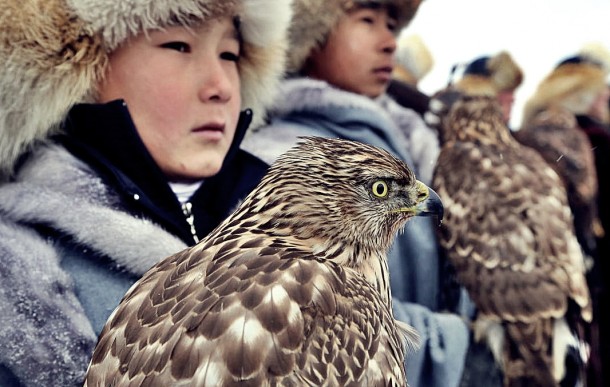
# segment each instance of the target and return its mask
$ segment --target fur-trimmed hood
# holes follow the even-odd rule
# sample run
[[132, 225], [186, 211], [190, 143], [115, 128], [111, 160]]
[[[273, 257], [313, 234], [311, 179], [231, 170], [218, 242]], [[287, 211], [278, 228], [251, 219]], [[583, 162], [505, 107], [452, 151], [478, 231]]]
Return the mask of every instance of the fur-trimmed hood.
[[523, 81], [523, 74], [522, 70], [507, 51], [502, 51], [494, 56], [486, 56], [478, 58], [473, 61], [467, 66], [461, 79], [455, 83], [455, 88], [470, 95], [481, 95], [496, 96], [499, 92], [507, 90], [513, 90], [520, 86]]
[[578, 55], [570, 57], [560, 62], [539, 84], [534, 94], [525, 104], [523, 115], [523, 125], [527, 124], [537, 113], [549, 107], [554, 106], [565, 109], [576, 115], [587, 113], [600, 92], [607, 87], [607, 78], [610, 73], [610, 51], [600, 45], [588, 44], [583, 47]]
[[6, 0], [0, 9], [0, 61], [2, 68], [0, 75], [0, 180], [10, 174], [18, 157], [34, 142], [57, 130], [70, 107], [77, 103], [91, 101], [96, 88], [106, 69], [109, 54], [123, 41], [143, 30], [156, 29], [169, 25], [187, 25], [194, 20], [205, 21], [223, 14], [233, 14], [241, 19], [240, 27], [244, 43], [239, 64], [242, 88], [242, 104], [244, 108], [252, 108], [255, 113], [254, 125], [262, 123], [266, 105], [273, 99], [276, 86], [283, 75], [287, 38], [286, 34], [292, 13], [290, 0], [53, 0]]
[[294, 6], [294, 14], [289, 33], [290, 48], [287, 67], [288, 72], [297, 73], [301, 70], [312, 49], [324, 44], [330, 32], [345, 11], [359, 4], [367, 4], [376, 3], [391, 7], [396, 11], [398, 24], [396, 29], [397, 33], [408, 24], [414, 16], [419, 6], [423, 0], [293, 0]]

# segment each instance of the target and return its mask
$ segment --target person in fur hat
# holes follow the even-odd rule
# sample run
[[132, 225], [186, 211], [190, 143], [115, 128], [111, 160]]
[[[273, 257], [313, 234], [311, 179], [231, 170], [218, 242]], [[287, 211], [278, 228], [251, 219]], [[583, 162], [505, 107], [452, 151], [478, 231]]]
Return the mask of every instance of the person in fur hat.
[[[281, 84], [278, 97], [269, 111], [269, 124], [248, 133], [241, 146], [269, 163], [297, 142], [299, 137], [312, 135], [350, 139], [382, 147], [408, 163], [422, 182], [429, 182], [439, 150], [436, 133], [426, 126], [417, 112], [402, 107], [385, 93], [392, 74], [397, 33], [414, 17], [420, 0], [331, 0], [296, 0], [294, 4], [294, 15], [289, 34], [288, 65], [289, 77]], [[422, 337], [422, 346], [416, 352], [407, 354], [406, 365], [410, 386], [457, 386], [463, 367], [468, 338], [468, 328], [456, 314], [438, 313], [438, 247], [431, 218], [409, 223], [402, 235], [398, 236], [389, 256], [390, 279], [395, 317], [415, 327]]]
[[603, 46], [595, 43], [591, 43], [584, 46], [578, 54], [561, 60], [555, 68], [541, 81], [535, 92], [525, 104], [523, 114], [523, 125], [532, 119], [536, 114], [550, 106], [561, 107], [578, 116], [589, 116], [602, 124], [610, 124], [610, 117], [608, 111], [608, 89], [607, 78], [610, 71], [610, 51]]
[[515, 90], [520, 86], [523, 81], [523, 73], [521, 68], [507, 51], [502, 51], [492, 56], [483, 56], [475, 59], [466, 66], [461, 78], [454, 83], [454, 88], [468, 95], [486, 95], [495, 96], [498, 100], [502, 109], [506, 123], [509, 122], [513, 104]]
[[589, 361], [588, 386], [606, 386], [610, 380], [610, 332], [607, 328], [610, 324], [604, 312], [610, 307], [610, 292], [607, 284], [610, 277], [610, 266], [607, 261], [610, 256], [610, 181], [607, 174], [610, 169], [610, 139], [609, 112], [610, 89], [607, 82], [610, 74], [610, 51], [599, 43], [590, 43], [583, 46], [579, 53], [561, 60], [558, 64], [539, 84], [534, 93], [526, 103], [524, 109], [522, 126], [526, 127], [540, 117], [550, 111], [557, 110], [570, 114], [577, 124], [576, 128], [587, 136], [593, 156], [597, 178], [597, 212], [603, 231], [597, 240], [593, 266], [589, 271], [588, 280], [592, 298], [594, 315], [589, 334], [590, 356]]
[[407, 35], [397, 40], [396, 58], [391, 80], [387, 89], [387, 94], [393, 98], [401, 105], [416, 111], [423, 117], [429, 107], [430, 97], [418, 89], [418, 84], [421, 79], [430, 72], [434, 64], [434, 60], [430, 51], [419, 35]]
[[1, 386], [81, 386], [98, 334], [126, 291], [141, 275], [160, 260], [197, 242], [225, 218], [266, 173], [267, 165], [238, 147], [248, 126], [263, 123], [264, 107], [270, 102], [284, 70], [287, 31], [292, 11], [290, 1], [282, 0], [6, 0], [0, 10], [0, 168], [3, 182], [0, 186], [0, 382]]

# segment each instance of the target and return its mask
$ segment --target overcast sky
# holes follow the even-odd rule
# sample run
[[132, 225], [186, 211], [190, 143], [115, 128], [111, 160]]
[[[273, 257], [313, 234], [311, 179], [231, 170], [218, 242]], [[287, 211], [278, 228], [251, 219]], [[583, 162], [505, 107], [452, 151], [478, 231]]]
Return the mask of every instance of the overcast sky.
[[517, 93], [512, 122], [515, 128], [520, 120], [523, 103], [534, 91], [538, 83], [560, 60], [576, 53], [583, 44], [590, 42], [600, 42], [610, 51], [610, 0], [424, 0], [412, 22], [403, 33], [420, 35], [434, 56], [435, 64], [431, 72], [421, 81], [420, 86], [423, 91], [431, 93], [443, 87], [448, 80], [451, 67], [454, 63], [467, 62], [479, 56], [494, 54], [503, 49], [507, 50], [524, 70], [525, 80]]

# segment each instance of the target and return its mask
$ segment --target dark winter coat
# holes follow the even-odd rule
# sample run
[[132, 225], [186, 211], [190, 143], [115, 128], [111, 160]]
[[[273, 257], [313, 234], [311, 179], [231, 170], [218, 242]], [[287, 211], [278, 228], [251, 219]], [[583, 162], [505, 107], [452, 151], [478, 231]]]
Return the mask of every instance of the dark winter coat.
[[430, 97], [413, 86], [405, 82], [395, 79], [391, 80], [386, 93], [402, 106], [413, 110], [419, 114], [423, 118], [425, 114], [429, 109]]
[[[65, 133], [35, 148], [23, 161], [12, 181], [0, 187], [0, 386], [26, 385], [37, 386], [72, 386], [81, 385], [93, 349], [103, 325], [126, 291], [144, 272], [161, 259], [195, 243], [191, 228], [179, 202], [137, 134], [128, 111], [122, 100], [102, 105], [77, 105], [71, 110], [65, 123]], [[234, 141], [220, 173], [206, 180], [191, 198], [194, 228], [199, 239], [206, 235], [227, 216], [257, 183], [266, 171], [267, 165], [238, 147], [250, 121], [251, 111], [242, 114]]]
[[610, 320], [607, 316], [607, 312], [610, 305], [610, 289], [608, 285], [610, 278], [610, 155], [610, 127], [586, 115], [580, 115], [576, 117], [579, 126], [588, 137], [591, 143], [594, 155], [598, 180], [598, 213], [605, 235], [597, 242], [598, 254], [593, 269], [589, 274], [589, 286], [593, 301], [594, 313], [594, 320], [592, 324], [592, 336], [590, 340], [592, 344], [589, 377], [589, 386], [596, 386], [607, 385], [610, 381]]

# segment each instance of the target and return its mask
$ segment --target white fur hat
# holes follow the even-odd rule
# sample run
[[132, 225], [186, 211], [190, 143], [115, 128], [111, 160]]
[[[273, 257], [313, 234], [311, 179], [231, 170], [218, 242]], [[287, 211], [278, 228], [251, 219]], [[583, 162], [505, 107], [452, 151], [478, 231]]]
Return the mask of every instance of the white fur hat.
[[396, 65], [394, 71], [394, 77], [410, 84], [415, 85], [426, 75], [430, 72], [434, 64], [434, 60], [430, 51], [419, 35], [408, 35], [400, 38], [397, 43], [397, 49], [395, 55]]
[[290, 46], [288, 54], [288, 71], [294, 73], [299, 72], [313, 49], [325, 43], [328, 35], [339, 19], [345, 12], [355, 6], [376, 4], [389, 7], [397, 19], [397, 32], [406, 26], [414, 16], [422, 0], [294, 0], [294, 15], [289, 34]]
[[284, 71], [287, 31], [292, 15], [291, 0], [4, 0], [0, 9], [0, 176], [11, 174], [16, 159], [34, 142], [57, 130], [68, 111], [74, 104], [90, 101], [108, 63], [108, 54], [127, 38], [145, 30], [161, 28], [170, 25], [191, 24], [193, 20], [205, 21], [220, 15], [233, 14], [239, 17], [243, 44], [239, 65], [241, 80], [242, 107], [254, 110], [254, 125], [261, 123], [265, 107], [270, 103]]
[[610, 50], [604, 45], [599, 42], [590, 42], [583, 45], [580, 50], [578, 55], [583, 58], [589, 61], [596, 63], [608, 74], [610, 74]]

